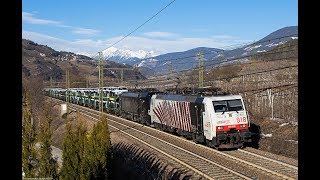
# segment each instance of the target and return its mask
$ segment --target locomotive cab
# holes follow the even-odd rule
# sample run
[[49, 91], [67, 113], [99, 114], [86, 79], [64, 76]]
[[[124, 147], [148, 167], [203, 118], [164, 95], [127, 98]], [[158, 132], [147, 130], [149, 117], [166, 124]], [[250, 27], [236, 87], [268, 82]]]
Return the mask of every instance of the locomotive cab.
[[206, 110], [203, 115], [204, 134], [208, 140], [211, 140], [210, 145], [220, 149], [227, 148], [238, 148], [243, 146], [245, 142], [251, 142], [251, 134], [248, 129], [250, 124], [245, 107], [243, 101], [242, 97], [239, 95], [231, 95], [227, 96], [222, 96], [208, 97], [204, 98], [204, 102]]

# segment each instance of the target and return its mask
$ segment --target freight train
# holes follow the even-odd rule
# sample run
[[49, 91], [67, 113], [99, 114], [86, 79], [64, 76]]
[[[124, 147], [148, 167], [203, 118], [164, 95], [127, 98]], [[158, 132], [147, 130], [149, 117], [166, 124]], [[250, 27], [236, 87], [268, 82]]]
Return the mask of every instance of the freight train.
[[114, 91], [106, 88], [101, 90], [102, 105], [99, 101], [100, 90], [96, 88], [72, 88], [67, 90], [59, 88], [47, 88], [43, 91], [50, 97], [56, 98], [95, 109], [99, 109], [100, 103], [106, 112], [119, 116], [126, 119], [159, 129], [168, 132], [179, 135], [192, 140], [197, 143], [205, 144], [211, 147], [219, 149], [227, 149], [240, 148], [244, 147], [246, 143], [252, 141], [251, 134], [249, 130], [250, 123], [243, 99], [240, 95], [222, 95], [212, 96], [177, 94], [172, 94], [161, 92], [152, 91], [136, 92], [124, 91], [115, 93]]

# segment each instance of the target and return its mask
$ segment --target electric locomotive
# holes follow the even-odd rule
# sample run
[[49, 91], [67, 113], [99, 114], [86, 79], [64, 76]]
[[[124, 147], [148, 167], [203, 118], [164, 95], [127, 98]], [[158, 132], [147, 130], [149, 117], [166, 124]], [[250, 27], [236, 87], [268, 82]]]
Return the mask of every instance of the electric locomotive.
[[149, 114], [151, 118], [151, 124], [166, 131], [173, 132], [188, 138], [192, 138], [195, 142], [207, 144], [212, 147], [219, 148], [238, 148], [243, 146], [245, 142], [251, 142], [251, 134], [248, 129], [250, 124], [249, 121], [242, 97], [238, 95], [210, 96], [201, 96], [179, 95], [174, 94], [166, 95], [162, 94], [158, 95], [156, 94], [151, 97], [151, 100]]
[[[182, 136], [192, 140], [197, 143], [207, 144], [208, 146], [220, 149], [227, 148], [238, 148], [243, 147], [245, 142], [251, 142], [251, 134], [249, 130], [250, 123], [243, 99], [240, 95], [214, 95], [210, 96], [178, 94], [170, 94], [153, 91], [135, 92], [123, 92], [119, 95], [108, 89], [103, 89], [102, 100], [103, 108], [109, 113], [117, 115], [130, 120]], [[67, 90], [59, 88], [46, 88], [45, 93], [49, 96], [92, 108], [99, 109], [99, 90], [96, 88], [76, 88]]]

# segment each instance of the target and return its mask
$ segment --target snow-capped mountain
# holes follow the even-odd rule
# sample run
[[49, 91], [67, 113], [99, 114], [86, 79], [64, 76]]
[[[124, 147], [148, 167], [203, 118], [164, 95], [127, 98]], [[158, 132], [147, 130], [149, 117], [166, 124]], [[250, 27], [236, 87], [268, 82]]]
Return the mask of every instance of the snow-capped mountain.
[[120, 63], [131, 64], [129, 65], [135, 64], [137, 60], [155, 56], [156, 55], [154, 51], [151, 51], [147, 52], [142, 50], [134, 51], [130, 50], [126, 50], [118, 49], [114, 47], [111, 47], [107, 49], [103, 51], [102, 50], [103, 56], [103, 57], [105, 60], [109, 60], [114, 61]]
[[[256, 54], [270, 51], [275, 48], [289, 41], [298, 40], [298, 26], [290, 26], [282, 28], [271, 33], [260, 40], [234, 49], [228, 50], [224, 50], [215, 48], [201, 47], [192, 49], [182, 52], [177, 52], [164, 54], [154, 57], [153, 60], [157, 60], [153, 67], [147, 66], [143, 66], [150, 68], [159, 73], [163, 73], [168, 72], [168, 68], [172, 68], [176, 71], [198, 67], [198, 63], [196, 54], [199, 52], [203, 52], [204, 67], [209, 68], [223, 64], [234, 63], [240, 61], [247, 61], [252, 56]], [[139, 66], [141, 61], [138, 60]]]
[[269, 51], [289, 41], [298, 40], [298, 26], [290, 26], [282, 28], [271, 33], [260, 40], [253, 43], [247, 44], [237, 48], [228, 50], [218, 49], [217, 48], [201, 47], [191, 49], [181, 52], [173, 52], [159, 55], [155, 55], [154, 51], [147, 52], [140, 50], [139, 51], [123, 50], [117, 49], [112, 47], [104, 51], [103, 52], [104, 57], [109, 60], [134, 66], [139, 67], [140, 71], [145, 75], [151, 75], [155, 72], [160, 73], [164, 73], [169, 71], [169, 69], [173, 69], [177, 71], [194, 68], [198, 66], [197, 53], [201, 52], [203, 53], [204, 67], [209, 68], [223, 64], [234, 63], [240, 61], [246, 61], [253, 55]]

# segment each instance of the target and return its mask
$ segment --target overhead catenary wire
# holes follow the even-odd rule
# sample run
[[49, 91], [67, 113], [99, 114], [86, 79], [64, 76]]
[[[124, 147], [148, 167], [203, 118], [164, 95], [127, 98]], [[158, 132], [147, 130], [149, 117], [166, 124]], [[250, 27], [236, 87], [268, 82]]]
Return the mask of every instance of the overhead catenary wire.
[[[233, 93], [241, 93], [250, 92], [254, 92], [258, 91], [258, 93], [265, 91], [265, 90], [270, 89], [276, 89], [280, 88], [285, 87], [297, 86], [298, 83], [291, 83], [282, 85], [275, 86], [271, 86], [255, 89], [251, 89], [240, 91], [233, 91]], [[256, 94], [257, 94], [257, 93], [253, 93]]]
[[[272, 92], [272, 94], [277, 94], [277, 93], [285, 91], [293, 88], [297, 88], [298, 87], [298, 83], [294, 83], [292, 84], [288, 84], [278, 87], [268, 87], [271, 89], [276, 88], [287, 87], [289, 88], [282, 89], [275, 92]], [[258, 92], [255, 92], [249, 95], [250, 96], [254, 96], [252, 95], [258, 94], [266, 90], [267, 89], [263, 88], [261, 89], [257, 89]], [[266, 95], [259, 95], [262, 96], [268, 96]]]

